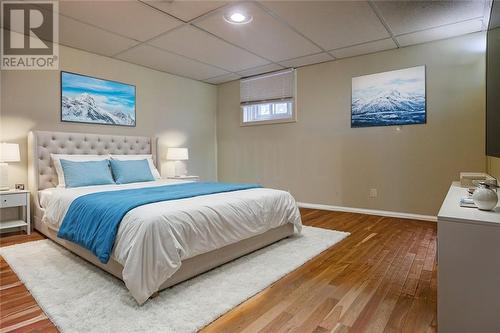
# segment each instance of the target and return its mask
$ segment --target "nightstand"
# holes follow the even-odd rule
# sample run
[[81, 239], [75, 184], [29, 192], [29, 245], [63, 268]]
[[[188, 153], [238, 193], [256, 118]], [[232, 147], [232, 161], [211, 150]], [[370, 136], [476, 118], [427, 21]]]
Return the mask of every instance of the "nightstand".
[[198, 181], [200, 180], [199, 176], [190, 175], [187, 175], [183, 176], [168, 176], [167, 179], [183, 180]]
[[26, 233], [29, 235], [31, 231], [30, 218], [30, 210], [29, 191], [25, 190], [10, 190], [6, 191], [0, 191], [0, 208], [4, 208], [17, 207], [22, 209], [22, 213], [20, 217], [22, 216], [22, 219], [2, 221], [0, 221], [0, 230], [10, 229], [17, 227], [23, 227], [26, 229]]

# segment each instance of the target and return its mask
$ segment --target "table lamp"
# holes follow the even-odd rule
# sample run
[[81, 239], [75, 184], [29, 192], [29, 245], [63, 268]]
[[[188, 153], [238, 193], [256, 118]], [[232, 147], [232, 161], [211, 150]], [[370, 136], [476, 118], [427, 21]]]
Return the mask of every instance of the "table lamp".
[[188, 160], [189, 158], [188, 152], [188, 148], [168, 148], [167, 153], [167, 160], [170, 160], [175, 162], [175, 177], [179, 177], [182, 176], [178, 171], [178, 162], [181, 161]]
[[0, 146], [0, 191], [4, 191], [9, 190], [8, 171], [8, 166], [7, 162], [20, 162], [20, 158], [19, 145], [12, 143], [1, 143]]

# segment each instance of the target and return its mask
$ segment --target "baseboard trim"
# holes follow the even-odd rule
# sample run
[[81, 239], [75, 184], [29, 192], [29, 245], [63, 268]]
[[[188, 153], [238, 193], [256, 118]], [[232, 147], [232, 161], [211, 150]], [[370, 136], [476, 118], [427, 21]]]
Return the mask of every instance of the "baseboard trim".
[[297, 202], [298, 206], [302, 208], [306, 208], [324, 210], [345, 212], [358, 213], [372, 215], [410, 219], [437, 222], [437, 217], [433, 216], [417, 214], [398, 212], [357, 208], [338, 206]]

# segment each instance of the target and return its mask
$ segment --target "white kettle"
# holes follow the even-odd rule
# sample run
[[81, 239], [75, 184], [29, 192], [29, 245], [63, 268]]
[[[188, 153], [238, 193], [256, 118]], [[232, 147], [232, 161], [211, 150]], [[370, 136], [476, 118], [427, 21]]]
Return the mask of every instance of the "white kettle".
[[498, 202], [498, 196], [496, 191], [497, 185], [494, 185], [483, 182], [479, 182], [477, 189], [474, 192], [472, 196], [474, 203], [478, 209], [482, 210], [489, 211], [495, 208]]

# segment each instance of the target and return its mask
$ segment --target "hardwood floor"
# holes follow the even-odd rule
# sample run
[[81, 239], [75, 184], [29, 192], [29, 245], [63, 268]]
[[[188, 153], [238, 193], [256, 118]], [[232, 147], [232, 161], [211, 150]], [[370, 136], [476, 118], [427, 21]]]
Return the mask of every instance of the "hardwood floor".
[[[43, 312], [38, 305], [29, 292], [8, 265], [4, 259], [0, 255], [0, 333], [11, 332], [59, 332]], [[0, 247], [44, 239], [45, 237], [35, 231], [28, 236], [23, 232], [17, 232], [0, 235]]]
[[[436, 223], [357, 214], [301, 209], [304, 225], [351, 232], [348, 238], [326, 251], [204, 328], [201, 332], [316, 332], [436, 332], [436, 297], [437, 293], [436, 240]], [[57, 331], [38, 306], [30, 294], [4, 260], [0, 258], [0, 333], [11, 332], [53, 332]], [[0, 238], [0, 247], [43, 238], [40, 234], [34, 233], [30, 236], [16, 234]]]

